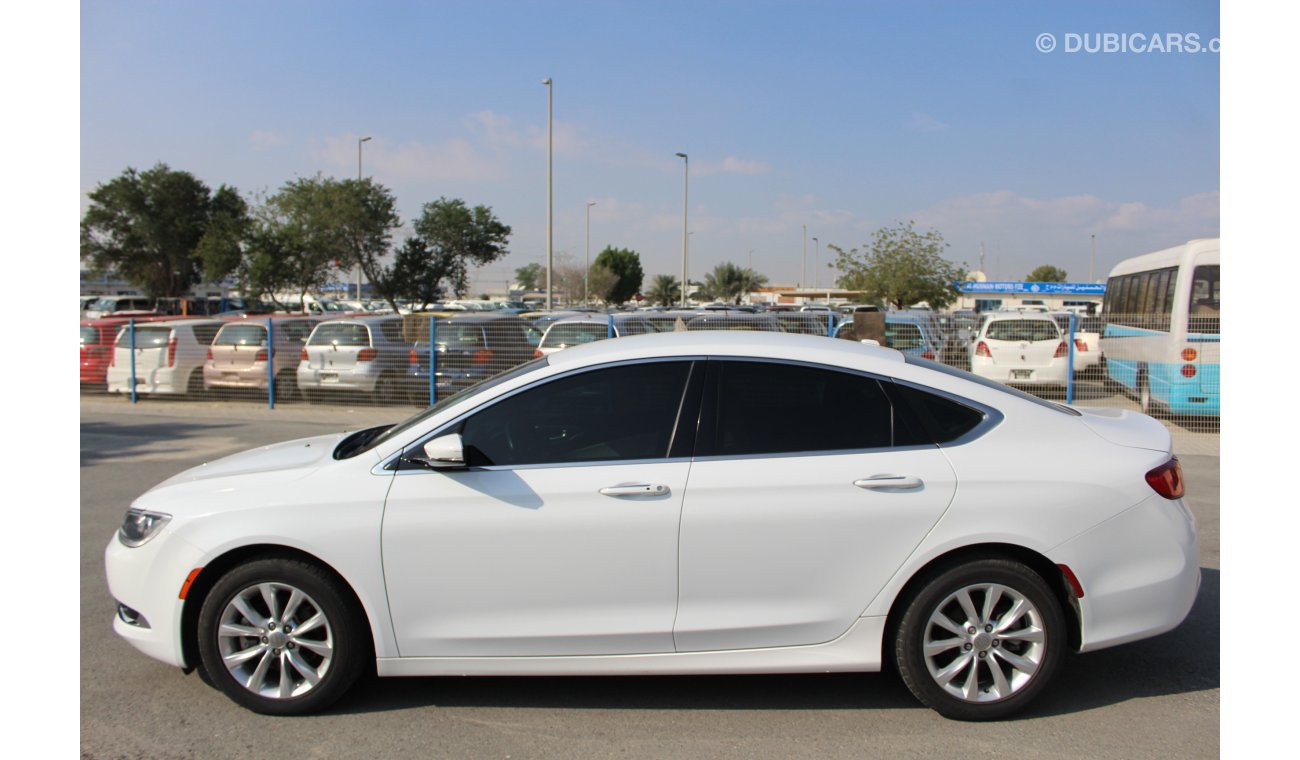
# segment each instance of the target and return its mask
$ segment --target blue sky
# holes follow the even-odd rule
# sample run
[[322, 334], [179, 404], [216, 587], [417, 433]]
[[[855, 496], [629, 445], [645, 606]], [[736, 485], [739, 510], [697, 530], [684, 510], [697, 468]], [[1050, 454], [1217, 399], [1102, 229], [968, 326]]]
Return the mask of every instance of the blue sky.
[[[1065, 52], [1067, 34], [1198, 34], [1203, 45], [1219, 34], [1219, 7], [1213, 2], [962, 3], [726, 2], [713, 3], [335, 2], [127, 2], [82, 3], [80, 53], [81, 194], [125, 170], [163, 163], [251, 195], [303, 175], [355, 176], [358, 137], [373, 136], [364, 149], [364, 172], [395, 191], [404, 220], [441, 195], [489, 205], [514, 231], [509, 258], [480, 272], [480, 288], [501, 286], [517, 266], [545, 259], [547, 76], [555, 80], [555, 251], [582, 261], [585, 205], [591, 200], [592, 252], [610, 243], [640, 251], [648, 275], [680, 271], [683, 151], [690, 155], [691, 277], [725, 260], [749, 264], [778, 284], [802, 279], [802, 225], [808, 226], [808, 282], [831, 283], [835, 272], [813, 266], [830, 259], [826, 245], [862, 246], [875, 228], [908, 218], [945, 235], [950, 260], [976, 267], [982, 241], [989, 275], [1014, 280], [1041, 263], [1064, 267], [1075, 281], [1089, 278], [1089, 235], [1097, 238], [1096, 278], [1121, 258], [1219, 232], [1219, 58], [1217, 54]], [[1058, 49], [1043, 54], [1034, 45], [1042, 32], [1056, 36]]]

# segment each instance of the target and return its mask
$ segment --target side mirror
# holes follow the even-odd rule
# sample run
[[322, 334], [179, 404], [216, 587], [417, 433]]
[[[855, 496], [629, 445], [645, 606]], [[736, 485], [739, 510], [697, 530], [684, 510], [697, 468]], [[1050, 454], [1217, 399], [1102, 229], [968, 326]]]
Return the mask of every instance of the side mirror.
[[405, 456], [406, 460], [432, 470], [447, 470], [464, 468], [466, 464], [464, 459], [462, 438], [459, 434], [453, 433], [438, 437], [426, 443], [423, 447], [423, 456]]

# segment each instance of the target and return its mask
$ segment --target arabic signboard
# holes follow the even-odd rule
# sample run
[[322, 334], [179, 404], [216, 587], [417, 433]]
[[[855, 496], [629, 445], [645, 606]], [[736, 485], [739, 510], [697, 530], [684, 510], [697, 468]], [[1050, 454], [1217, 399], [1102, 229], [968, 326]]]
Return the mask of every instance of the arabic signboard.
[[955, 282], [954, 287], [960, 292], [966, 294], [1028, 294], [1051, 295], [1090, 295], [1099, 296], [1104, 295], [1106, 287], [1104, 283], [1068, 283], [1046, 282]]

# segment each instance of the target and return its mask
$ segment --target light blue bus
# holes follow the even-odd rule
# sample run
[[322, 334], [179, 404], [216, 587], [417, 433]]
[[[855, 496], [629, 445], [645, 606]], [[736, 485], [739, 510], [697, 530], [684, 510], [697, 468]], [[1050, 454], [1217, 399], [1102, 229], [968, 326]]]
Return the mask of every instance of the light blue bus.
[[1100, 340], [1108, 382], [1136, 397], [1144, 413], [1162, 413], [1177, 416], [1219, 417], [1220, 339], [1220, 239], [1197, 239], [1178, 246], [1123, 261], [1110, 272], [1103, 304], [1104, 331]]

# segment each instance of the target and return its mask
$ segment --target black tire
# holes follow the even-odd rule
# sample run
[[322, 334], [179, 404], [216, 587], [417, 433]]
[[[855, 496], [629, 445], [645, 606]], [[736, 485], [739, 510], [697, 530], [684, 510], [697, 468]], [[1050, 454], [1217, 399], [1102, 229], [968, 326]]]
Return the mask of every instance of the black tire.
[[390, 373], [383, 373], [376, 382], [374, 396], [377, 404], [382, 405], [390, 405], [399, 403], [401, 399], [396, 382]]
[[[374, 658], [363, 615], [348, 591], [337, 580], [317, 566], [299, 560], [268, 558], [241, 564], [219, 579], [204, 601], [198, 621], [198, 649], [207, 680], [239, 704], [255, 712], [272, 715], [299, 715], [323, 710], [344, 694]], [[293, 629], [319, 613], [324, 622], [301, 633]], [[251, 632], [245, 635], [221, 634], [223, 625], [238, 625]], [[251, 655], [236, 665], [228, 666], [225, 656], [245, 651]], [[269, 589], [281, 610], [273, 613], [262, 589]], [[311, 670], [318, 680], [313, 686], [294, 662]], [[286, 609], [295, 591], [302, 596], [293, 609]], [[260, 620], [249, 618], [240, 608], [251, 610]], [[256, 680], [260, 688], [249, 686]]]
[[202, 368], [195, 368], [190, 374], [187, 384], [186, 396], [193, 398], [198, 398], [203, 396], [205, 392], [204, 388]]
[[[1038, 573], [1018, 562], [997, 557], [970, 561], [942, 572], [925, 583], [906, 605], [892, 644], [895, 664], [906, 685], [919, 701], [950, 719], [974, 721], [1001, 719], [1022, 709], [1048, 684], [1060, 661], [1067, 643], [1064, 614], [1056, 597]], [[1013, 605], [1022, 600], [1028, 605], [1024, 612], [1011, 619], [1006, 618]], [[978, 615], [973, 621], [959, 599], [963, 591]], [[983, 608], [991, 596], [994, 603], [991, 614], [985, 615]], [[941, 645], [926, 655], [926, 642]]]
[[292, 370], [285, 370], [275, 376], [275, 399], [277, 403], [291, 402], [296, 400], [299, 396], [299, 389], [296, 377], [296, 373]]

